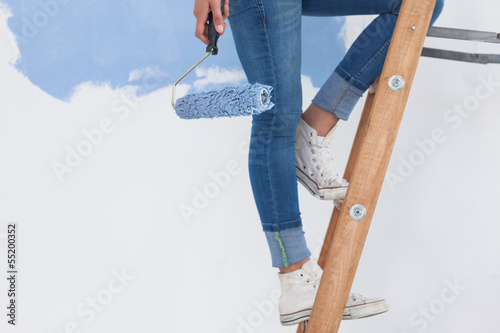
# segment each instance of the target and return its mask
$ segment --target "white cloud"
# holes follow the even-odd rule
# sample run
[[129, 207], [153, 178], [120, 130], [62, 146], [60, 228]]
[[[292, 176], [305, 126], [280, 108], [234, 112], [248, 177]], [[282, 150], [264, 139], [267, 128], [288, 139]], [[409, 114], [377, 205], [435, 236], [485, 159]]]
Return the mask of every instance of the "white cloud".
[[159, 66], [149, 66], [144, 68], [132, 70], [130, 73], [129, 77], [128, 82], [139, 80], [145, 77], [157, 75], [161, 72], [160, 71]]
[[195, 69], [195, 74], [198, 78], [193, 84], [194, 88], [199, 89], [203, 89], [205, 86], [213, 84], [223, 84], [234, 85], [239, 84], [246, 80], [246, 77], [243, 70], [234, 70], [222, 68], [218, 66], [213, 66], [208, 68], [202, 67]]
[[7, 63], [11, 64], [16, 62], [20, 57], [20, 51], [16, 41], [15, 35], [12, 32], [7, 25], [7, 20], [13, 15], [10, 9], [7, 5], [0, 2], [0, 43], [2, 52], [0, 52], [0, 63]]
[[310, 105], [311, 101], [319, 90], [319, 88], [315, 87], [314, 86], [312, 82], [311, 77], [303, 75], [301, 77], [303, 96], [303, 110], [304, 110]]
[[368, 16], [351, 16], [347, 17], [344, 25], [341, 30], [338, 34], [340, 38], [344, 41], [346, 49], [348, 49], [363, 30], [376, 16], [366, 15]]

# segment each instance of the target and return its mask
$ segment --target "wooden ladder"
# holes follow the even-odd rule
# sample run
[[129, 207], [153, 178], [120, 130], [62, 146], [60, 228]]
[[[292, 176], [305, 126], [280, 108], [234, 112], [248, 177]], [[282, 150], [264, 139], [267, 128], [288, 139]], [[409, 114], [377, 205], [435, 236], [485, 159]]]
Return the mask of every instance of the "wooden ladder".
[[297, 333], [334, 333], [338, 332], [344, 310], [351, 288], [388, 166], [420, 56], [485, 64], [492, 63], [500, 63], [500, 54], [471, 54], [423, 47], [426, 36], [441, 38], [468, 40], [500, 44], [500, 34], [492, 32], [474, 31], [460, 29], [429, 27], [436, 0], [403, 0], [384, 66], [375, 92], [370, 88], [364, 107], [345, 172], [344, 177], [350, 184], [344, 201], [335, 205], [318, 262], [324, 271], [309, 321], [301, 323], [298, 328]]
[[309, 321], [299, 324], [298, 333], [325, 333], [338, 332], [343, 313], [351, 288], [389, 162], [417, 66], [430, 23], [436, 0], [404, 0], [398, 18], [376, 93], [369, 92], [353, 144], [344, 175], [349, 184], [345, 199], [333, 212], [318, 262], [324, 271]]

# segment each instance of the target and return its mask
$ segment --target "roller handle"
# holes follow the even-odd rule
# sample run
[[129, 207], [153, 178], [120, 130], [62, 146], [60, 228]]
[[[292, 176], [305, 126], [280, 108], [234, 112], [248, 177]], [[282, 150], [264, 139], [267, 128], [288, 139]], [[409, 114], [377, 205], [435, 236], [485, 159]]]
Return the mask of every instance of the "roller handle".
[[[213, 16], [212, 12], [210, 12], [208, 17], [209, 25], [208, 34], [209, 42], [206, 48], [206, 52], [212, 52], [212, 55], [217, 55], [218, 53], [218, 49], [217, 42], [220, 35], [217, 31], [214, 24], [213, 20]], [[224, 0], [221, 0], [221, 12], [223, 15]]]

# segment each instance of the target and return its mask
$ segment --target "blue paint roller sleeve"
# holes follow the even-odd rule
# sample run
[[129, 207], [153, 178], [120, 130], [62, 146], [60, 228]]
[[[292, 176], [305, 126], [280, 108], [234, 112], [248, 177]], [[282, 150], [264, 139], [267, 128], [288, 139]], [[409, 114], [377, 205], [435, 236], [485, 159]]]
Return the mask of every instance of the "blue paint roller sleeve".
[[214, 90], [203, 93], [194, 94], [190, 94], [178, 99], [175, 104], [175, 111], [180, 118], [185, 119], [211, 118], [256, 115], [272, 108], [275, 104], [271, 102], [271, 92], [273, 88], [270, 86], [258, 84], [250, 84], [234, 87], [227, 87], [220, 90]]

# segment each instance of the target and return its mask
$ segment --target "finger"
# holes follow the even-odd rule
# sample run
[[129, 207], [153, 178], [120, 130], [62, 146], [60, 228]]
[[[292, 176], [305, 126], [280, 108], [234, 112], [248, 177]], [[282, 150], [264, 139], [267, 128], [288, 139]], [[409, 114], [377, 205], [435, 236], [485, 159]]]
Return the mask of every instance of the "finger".
[[209, 26], [207, 23], [205, 26], [204, 35], [206, 39], [207, 43], [206, 44], [210, 43], [209, 42], [208, 33], [209, 35], [208, 31], [209, 33]]
[[207, 1], [203, 1], [195, 0], [195, 3], [193, 13], [196, 18], [195, 36], [200, 39], [203, 43], [208, 44], [208, 35], [205, 30], [207, 25], [208, 15], [210, 11], [209, 3]]
[[197, 18], [197, 21], [195, 31], [195, 36], [201, 40], [204, 44], [208, 44], [208, 30], [206, 22], [206, 18], [204, 19]]
[[[223, 22], [223, 23], [224, 32], [227, 26], [227, 23], [225, 22]], [[219, 34], [221, 35], [225, 34], [223, 33], [225, 32], [221, 33]]]
[[228, 18], [229, 16], [229, 0], [225, 0], [223, 12], [223, 18], [224, 20]]
[[223, 20], [224, 20], [222, 15], [220, 5], [220, 1], [212, 1], [210, 6], [212, 11], [213, 15], [214, 24], [216, 29], [219, 34], [223, 34], [224, 32], [224, 24]]

